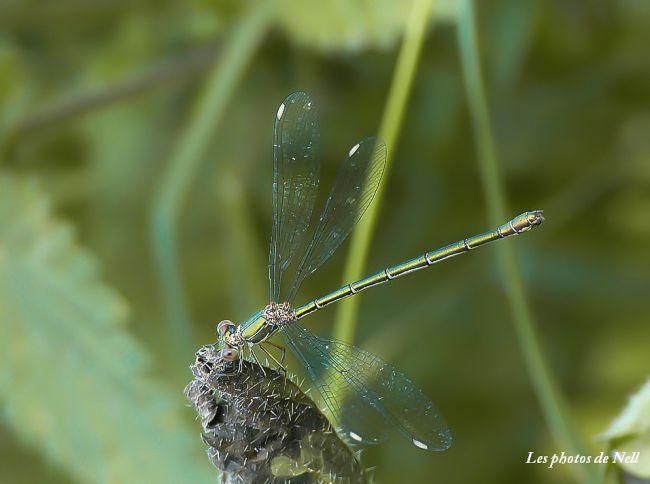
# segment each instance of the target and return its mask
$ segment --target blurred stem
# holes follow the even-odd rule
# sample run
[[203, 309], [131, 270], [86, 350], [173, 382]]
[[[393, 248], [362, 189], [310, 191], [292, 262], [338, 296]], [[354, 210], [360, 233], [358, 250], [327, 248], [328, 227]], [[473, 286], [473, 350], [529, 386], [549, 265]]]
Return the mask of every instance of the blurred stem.
[[170, 158], [155, 197], [151, 219], [152, 243], [158, 269], [170, 334], [178, 352], [186, 357], [188, 352], [192, 352], [192, 331], [182, 286], [178, 255], [178, 223], [179, 215], [206, 150], [213, 137], [235, 88], [243, 74], [270, 22], [273, 2], [253, 2], [235, 30], [224, 49], [223, 56], [210, 72], [203, 88], [199, 94], [192, 114]]
[[58, 126], [62, 123], [76, 117], [129, 99], [143, 92], [148, 92], [153, 88], [169, 83], [179, 82], [203, 71], [213, 62], [217, 51], [215, 45], [207, 45], [191, 50], [172, 60], [121, 80], [117, 81], [110, 85], [55, 102], [23, 117], [15, 122], [10, 134], [14, 138], [18, 138], [50, 126]]
[[[500, 267], [504, 277], [507, 298], [512, 312], [516, 332], [523, 354], [527, 370], [548, 425], [558, 444], [570, 454], [584, 454], [580, 438], [571, 424], [563, 398], [549, 369], [536, 334], [534, 318], [529, 305], [514, 251], [510, 243], [497, 244]], [[505, 199], [497, 158], [497, 151], [492, 129], [481, 70], [472, 0], [460, 0], [458, 7], [458, 36], [462, 66], [479, 159], [479, 167], [490, 223], [495, 226], [506, 220]], [[597, 473], [587, 465], [576, 465], [572, 467], [578, 474], [579, 479], [584, 482], [597, 482]]]
[[241, 181], [247, 178], [242, 172], [240, 163], [234, 164], [230, 163], [228, 167], [224, 167], [222, 176], [220, 177], [217, 190], [220, 210], [225, 229], [223, 235], [226, 257], [227, 280], [232, 281], [226, 285], [230, 294], [229, 298], [232, 302], [238, 319], [246, 315], [246, 311], [257, 305], [263, 305], [265, 300], [268, 296], [264, 278], [260, 276], [261, 272], [266, 266], [266, 262], [261, 255], [255, 236], [255, 224], [247, 204], [246, 191]]
[[[351, 240], [351, 245], [344, 270], [343, 279], [345, 283], [362, 278], [368, 255], [371, 241], [377, 221], [395, 149], [418, 61], [432, 9], [433, 0], [414, 0], [404, 35], [383, 116], [378, 136], [387, 144], [387, 159], [382, 181], [373, 201], [355, 230]], [[356, 331], [356, 323], [360, 298], [347, 298], [339, 303], [334, 326], [334, 336], [343, 341], [352, 342]]]

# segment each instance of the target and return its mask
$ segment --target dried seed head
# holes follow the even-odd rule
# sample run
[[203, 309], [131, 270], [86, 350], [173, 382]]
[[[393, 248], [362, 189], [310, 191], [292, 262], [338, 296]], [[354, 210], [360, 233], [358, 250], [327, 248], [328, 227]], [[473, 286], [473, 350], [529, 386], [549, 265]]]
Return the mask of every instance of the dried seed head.
[[330, 424], [310, 398], [282, 374], [244, 359], [230, 360], [221, 348], [205, 346], [197, 351], [195, 363], [191, 367], [195, 379], [185, 388], [185, 393], [200, 417], [203, 429], [203, 440], [208, 447], [208, 456], [217, 468], [234, 478], [236, 482], [272, 482], [299, 476], [307, 482], [365, 482], [365, 473], [356, 454], [336, 435]]

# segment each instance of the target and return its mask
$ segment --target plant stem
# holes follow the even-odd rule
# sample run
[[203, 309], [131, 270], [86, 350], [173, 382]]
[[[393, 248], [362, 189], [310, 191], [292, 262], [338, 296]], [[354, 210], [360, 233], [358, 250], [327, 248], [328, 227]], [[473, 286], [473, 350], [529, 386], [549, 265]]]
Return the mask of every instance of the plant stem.
[[162, 64], [100, 88], [68, 98], [57, 101], [17, 120], [14, 124], [11, 131], [12, 137], [18, 138], [31, 134], [35, 131], [52, 126], [58, 126], [62, 123], [81, 115], [110, 106], [167, 83], [179, 82], [202, 72], [212, 64], [217, 50], [215, 45], [205, 45], [192, 50]]
[[246, 178], [239, 166], [228, 165], [223, 171], [218, 184], [218, 201], [224, 226], [228, 228], [223, 235], [224, 248], [227, 255], [225, 263], [225, 276], [232, 282], [228, 284], [229, 297], [235, 314], [239, 317], [246, 316], [251, 307], [262, 305], [268, 296], [268, 289], [265, 284], [265, 279], [260, 276], [267, 263], [262, 256], [255, 234], [255, 224], [247, 202], [246, 192], [242, 182]]
[[[432, 0], [415, 0], [406, 27], [390, 89], [379, 131], [379, 137], [384, 140], [387, 146], [387, 158], [383, 177], [373, 201], [351, 237], [351, 245], [344, 269], [343, 282], [356, 280], [362, 277], [368, 256], [369, 248], [377, 221], [389, 173], [393, 155], [397, 142], [419, 57], [432, 9]], [[339, 303], [334, 326], [334, 336], [343, 341], [352, 342], [355, 336], [359, 297], [348, 299]]]
[[158, 269], [170, 335], [173, 339], [178, 352], [186, 357], [188, 351], [192, 352], [192, 333], [181, 280], [178, 257], [178, 223], [179, 215], [206, 150], [211, 141], [236, 86], [243, 74], [270, 22], [273, 2], [254, 2], [235, 29], [223, 53], [223, 57], [210, 72], [203, 88], [198, 97], [192, 114], [170, 158], [155, 197], [151, 218], [152, 243]]
[[[536, 333], [534, 320], [512, 245], [506, 242], [498, 245], [498, 259], [504, 279], [506, 294], [513, 316], [513, 321], [528, 373], [547, 423], [556, 441], [570, 454], [584, 454], [580, 438], [571, 425], [564, 400], [550, 371]], [[458, 14], [458, 38], [464, 79], [477, 147], [480, 172], [490, 223], [497, 224], [506, 219], [505, 198], [498, 162], [497, 149], [492, 129], [480, 64], [480, 60], [472, 0], [460, 0]], [[582, 482], [597, 482], [597, 476], [588, 465], [573, 466]]]

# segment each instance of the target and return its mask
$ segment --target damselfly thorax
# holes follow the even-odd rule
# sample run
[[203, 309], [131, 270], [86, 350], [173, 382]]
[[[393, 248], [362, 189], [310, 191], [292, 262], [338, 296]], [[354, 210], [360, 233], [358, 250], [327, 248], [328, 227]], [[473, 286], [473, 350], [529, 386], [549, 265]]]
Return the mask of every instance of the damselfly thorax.
[[282, 326], [292, 321], [296, 320], [296, 315], [289, 302], [279, 303], [271, 302], [263, 309], [259, 311], [239, 326], [235, 326], [231, 321], [227, 320], [221, 321], [217, 327], [217, 334], [220, 338], [228, 347], [237, 348], [241, 346], [245, 343], [249, 344], [256, 344], [265, 341], [281, 330]]

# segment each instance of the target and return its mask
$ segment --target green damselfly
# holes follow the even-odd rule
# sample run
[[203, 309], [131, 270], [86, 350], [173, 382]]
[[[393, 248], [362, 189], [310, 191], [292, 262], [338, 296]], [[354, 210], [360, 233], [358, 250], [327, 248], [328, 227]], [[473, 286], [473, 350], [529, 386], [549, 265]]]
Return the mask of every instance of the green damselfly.
[[[240, 360], [244, 349], [256, 360], [254, 349], [258, 348], [282, 366], [265, 347], [271, 337], [279, 332], [296, 358], [305, 368], [312, 382], [319, 392], [340, 434], [354, 442], [370, 444], [381, 442], [386, 438], [386, 429], [392, 424], [418, 448], [426, 450], [446, 450], [451, 444], [451, 434], [447, 425], [429, 399], [406, 375], [371, 353], [343, 342], [315, 335], [300, 323], [299, 319], [341, 299], [497, 240], [526, 232], [543, 223], [542, 211], [525, 212], [491, 231], [467, 238], [399, 264], [389, 267], [295, 308], [292, 302], [302, 282], [328, 259], [346, 238], [371, 202], [381, 180], [386, 158], [386, 146], [377, 138], [366, 138], [352, 147], [338, 173], [311, 236], [305, 241], [319, 184], [319, 130], [316, 110], [310, 97], [301, 91], [286, 97], [276, 113], [273, 137], [273, 178], [272, 193], [273, 219], [269, 261], [270, 303], [238, 326], [225, 319], [216, 328], [222, 345], [221, 356], [227, 361]], [[294, 278], [283, 286], [283, 275], [291, 266]]]

